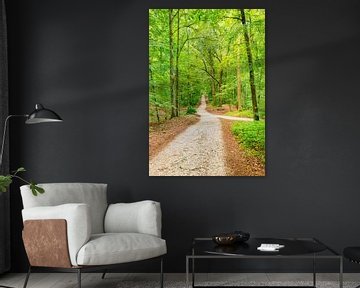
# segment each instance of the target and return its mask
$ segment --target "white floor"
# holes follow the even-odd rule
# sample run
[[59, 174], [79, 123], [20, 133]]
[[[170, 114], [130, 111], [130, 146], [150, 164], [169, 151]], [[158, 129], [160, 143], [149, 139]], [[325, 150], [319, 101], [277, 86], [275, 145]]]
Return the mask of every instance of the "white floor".
[[[234, 274], [224, 273], [220, 274], [216, 273], [210, 274], [197, 274], [197, 283], [213, 283], [229, 282], [233, 283], [238, 281], [240, 285], [245, 282], [251, 282], [251, 285], [263, 285], [272, 282], [284, 283], [285, 285], [293, 281], [295, 286], [298, 282], [307, 282], [310, 286], [312, 283], [312, 274], [304, 273], [294, 274], [296, 273], [248, 273]], [[104, 287], [108, 288], [129, 287], [141, 287], [141, 283], [151, 283], [145, 286], [156, 287], [159, 279], [159, 274], [141, 274], [109, 273], [103, 281], [101, 278], [101, 273], [83, 273], [82, 278], [82, 288], [93, 287]], [[77, 287], [76, 277], [76, 273], [32, 273], [27, 288], [73, 288]], [[10, 273], [0, 276], [0, 285], [10, 286], [16, 288], [22, 288], [26, 274], [14, 274]], [[165, 287], [185, 287], [185, 274], [165, 274]], [[344, 287], [352, 287], [356, 283], [360, 284], [360, 273], [346, 273], [344, 276]], [[337, 288], [338, 278], [338, 274], [332, 273], [320, 273], [316, 275], [318, 283], [332, 281]], [[127, 283], [123, 287], [122, 283]], [[177, 283], [175, 286], [173, 283]]]

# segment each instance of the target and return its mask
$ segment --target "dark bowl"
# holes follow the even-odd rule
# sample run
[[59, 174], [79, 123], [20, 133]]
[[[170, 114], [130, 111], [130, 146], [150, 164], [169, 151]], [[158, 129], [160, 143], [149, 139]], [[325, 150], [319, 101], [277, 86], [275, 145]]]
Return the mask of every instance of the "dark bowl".
[[216, 244], [221, 245], [231, 245], [237, 242], [237, 235], [235, 234], [225, 234], [221, 235], [216, 235], [212, 237], [212, 239]]

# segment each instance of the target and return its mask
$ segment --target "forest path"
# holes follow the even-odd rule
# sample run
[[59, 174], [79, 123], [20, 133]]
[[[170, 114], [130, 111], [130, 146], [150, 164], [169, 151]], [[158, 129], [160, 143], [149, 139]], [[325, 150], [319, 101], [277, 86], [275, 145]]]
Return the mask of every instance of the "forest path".
[[222, 132], [221, 122], [215, 115], [211, 114], [205, 110], [206, 106], [205, 97], [203, 96], [197, 113], [201, 116], [200, 121], [191, 126], [181, 133], [171, 142], [155, 157], [149, 163], [149, 176], [226, 176], [226, 172], [224, 160], [224, 146]]

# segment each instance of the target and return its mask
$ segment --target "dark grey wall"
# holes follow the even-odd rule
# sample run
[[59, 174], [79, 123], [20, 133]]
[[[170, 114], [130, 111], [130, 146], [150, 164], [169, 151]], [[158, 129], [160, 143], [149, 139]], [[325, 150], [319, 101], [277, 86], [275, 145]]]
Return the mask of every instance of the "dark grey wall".
[[[22, 113], [32, 110], [32, 105], [39, 102], [56, 110], [66, 121], [60, 125], [38, 125], [25, 128], [21, 121], [12, 122], [11, 139], [12, 168], [22, 165], [29, 170], [28, 176], [40, 182], [104, 182], [109, 184], [109, 202], [153, 199], [161, 202], [163, 211], [163, 235], [167, 240], [169, 252], [165, 271], [184, 272], [185, 255], [194, 236], [208, 236], [220, 231], [243, 229], [257, 236], [300, 237], [315, 236], [339, 250], [348, 245], [360, 245], [359, 174], [359, 119], [360, 16], [360, 2], [356, 0], [321, 1], [275, 0], [253, 1], [215, 0], [211, 1], [169, 0], [146, 1], [56, 0], [8, 1], [11, 112]], [[266, 177], [163, 177], [148, 178], [147, 79], [148, 47], [148, 7], [180, 7], [184, 8], [219, 7], [238, 8], [263, 7], [267, 9], [267, 173]], [[14, 184], [12, 194], [12, 251], [13, 271], [25, 270], [26, 260], [21, 239], [21, 200]], [[148, 271], [156, 269], [155, 264], [129, 266], [132, 271]], [[257, 267], [266, 269], [265, 263], [252, 263]], [[286, 265], [270, 266], [275, 270]], [[231, 266], [221, 265], [225, 271]]]

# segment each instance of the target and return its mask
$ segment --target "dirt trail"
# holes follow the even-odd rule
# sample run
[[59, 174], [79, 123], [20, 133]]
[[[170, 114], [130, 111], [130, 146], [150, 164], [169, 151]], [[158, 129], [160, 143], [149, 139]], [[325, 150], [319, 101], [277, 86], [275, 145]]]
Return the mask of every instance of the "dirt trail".
[[224, 160], [224, 147], [221, 124], [219, 119], [215, 115], [211, 114], [205, 110], [206, 106], [205, 97], [202, 97], [201, 104], [198, 108], [198, 113], [201, 117], [199, 122], [191, 126], [181, 133], [170, 143], [155, 157], [149, 163], [149, 176], [226, 176]]

